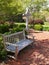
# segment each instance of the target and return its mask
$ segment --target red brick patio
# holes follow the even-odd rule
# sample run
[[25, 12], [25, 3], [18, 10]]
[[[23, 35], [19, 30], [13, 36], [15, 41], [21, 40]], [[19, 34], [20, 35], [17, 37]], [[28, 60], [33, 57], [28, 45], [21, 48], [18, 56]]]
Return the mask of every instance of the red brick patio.
[[32, 35], [36, 36], [35, 37], [35, 41], [33, 46], [29, 46], [22, 50], [18, 55], [18, 61], [12, 59], [8, 59], [5, 63], [5, 65], [49, 65], [49, 32], [48, 32], [42, 31], [44, 32], [32, 32]]

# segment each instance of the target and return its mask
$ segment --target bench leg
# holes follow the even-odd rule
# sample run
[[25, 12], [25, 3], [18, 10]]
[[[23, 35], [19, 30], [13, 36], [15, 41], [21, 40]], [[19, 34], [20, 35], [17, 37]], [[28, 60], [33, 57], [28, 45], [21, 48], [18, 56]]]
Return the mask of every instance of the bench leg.
[[30, 45], [32, 48], [33, 44], [33, 43], [31, 43]]
[[19, 53], [17, 49], [15, 51], [15, 59], [17, 60], [18, 53]]

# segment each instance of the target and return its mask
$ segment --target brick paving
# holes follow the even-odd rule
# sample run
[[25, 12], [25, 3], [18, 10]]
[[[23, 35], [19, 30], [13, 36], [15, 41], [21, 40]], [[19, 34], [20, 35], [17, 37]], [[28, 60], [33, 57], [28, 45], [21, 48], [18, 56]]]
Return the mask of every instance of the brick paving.
[[9, 59], [2, 65], [49, 65], [49, 32], [48, 32], [42, 31], [44, 32], [32, 32], [31, 34], [35, 36], [35, 41], [33, 46], [31, 46], [31, 45], [27, 47], [21, 51], [20, 52], [18, 55], [18, 60], [17, 61], [13, 59]]

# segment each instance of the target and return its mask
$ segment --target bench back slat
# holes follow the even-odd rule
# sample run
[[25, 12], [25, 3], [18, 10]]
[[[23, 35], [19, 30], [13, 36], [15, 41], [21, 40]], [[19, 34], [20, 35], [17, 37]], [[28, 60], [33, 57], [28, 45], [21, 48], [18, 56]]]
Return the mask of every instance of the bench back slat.
[[16, 43], [19, 39], [19, 41], [25, 39], [25, 35], [24, 31], [22, 31], [20, 32], [14, 33], [9, 35], [5, 35], [4, 34], [3, 39], [5, 43], [7, 42], [12, 43]]

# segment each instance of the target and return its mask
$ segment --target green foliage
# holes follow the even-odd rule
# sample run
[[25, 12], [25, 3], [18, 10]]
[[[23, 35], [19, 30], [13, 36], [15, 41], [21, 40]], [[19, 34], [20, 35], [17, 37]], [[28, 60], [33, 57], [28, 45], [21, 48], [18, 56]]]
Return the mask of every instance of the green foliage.
[[23, 30], [23, 28], [22, 28], [16, 27], [18, 28], [13, 28], [11, 31], [11, 33], [19, 32]]
[[49, 31], [49, 23], [47, 22], [45, 22], [43, 26], [43, 30], [45, 31]]
[[7, 1], [3, 0], [0, 0], [0, 20], [3, 21], [8, 20], [12, 21], [16, 19], [16, 16], [23, 13], [24, 9], [22, 5], [23, 4], [21, 0], [5, 0]]
[[26, 27], [25, 24], [9, 24], [3, 23], [5, 24], [0, 24], [0, 33], [5, 34], [11, 34], [12, 33], [21, 31]]
[[17, 28], [16, 31], [19, 32], [23, 30], [23, 28]]
[[19, 24], [14, 24], [13, 27], [14, 28], [18, 27]]
[[[22, 21], [22, 15], [25, 11], [26, 7], [28, 7], [32, 13], [32, 9], [35, 9], [37, 13], [38, 10], [38, 13], [44, 4], [45, 7], [46, 1], [47, 0], [0, 0], [0, 20], [2, 21], [6, 21], [4, 20], [9, 21], [7, 20], [14, 21], [18, 20], [17, 21], [19, 20]], [[33, 7], [36, 6], [35, 8]], [[19, 17], [19, 15], [20, 15], [20, 16]]]
[[24, 20], [22, 18], [22, 13], [21, 13], [17, 15], [15, 15], [17, 14], [13, 15], [13, 21], [24, 22]]
[[24, 30], [26, 26], [24, 25], [26, 24], [20, 24], [17, 29], [16, 31], [18, 32], [23, 30], [23, 28]]
[[17, 29], [18, 28], [13, 28], [9, 31], [12, 33], [15, 33]]
[[19, 28], [25, 28], [26, 27], [25, 24], [21, 24], [20, 23]]
[[3, 34], [7, 35], [11, 34], [11, 32], [6, 32]]
[[43, 27], [44, 32], [45, 31], [49, 31], [49, 27]]
[[0, 60], [4, 60], [6, 58], [7, 54], [6, 50], [4, 48], [4, 43], [3, 45], [2, 41], [0, 41]]
[[49, 22], [44, 22], [43, 29], [45, 31], [49, 31]]
[[7, 54], [7, 52], [3, 49], [4, 50], [0, 51], [0, 59], [3, 60], [6, 58]]
[[43, 26], [40, 24], [35, 24], [33, 28], [36, 30], [43, 30]]
[[0, 24], [0, 33], [4, 33], [9, 31], [9, 26], [5, 24]]
[[[41, 20], [45, 21], [45, 15], [42, 14], [43, 9], [46, 8], [47, 2], [46, 0], [34, 0], [33, 3], [33, 4], [31, 8], [31, 11], [33, 7], [34, 12], [33, 10], [32, 15], [32, 16], [34, 20], [37, 19], [43, 19]], [[44, 6], [44, 7], [43, 8], [43, 6]]]
[[15, 24], [14, 23], [13, 28], [10, 28], [10, 32], [13, 33], [21, 31], [25, 28], [25, 24]]
[[49, 26], [49, 20], [48, 22], [44, 22], [44, 26]]
[[28, 28], [33, 28], [33, 24], [28, 26], [30, 27]]

